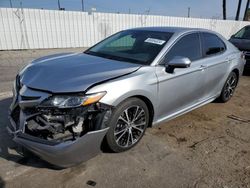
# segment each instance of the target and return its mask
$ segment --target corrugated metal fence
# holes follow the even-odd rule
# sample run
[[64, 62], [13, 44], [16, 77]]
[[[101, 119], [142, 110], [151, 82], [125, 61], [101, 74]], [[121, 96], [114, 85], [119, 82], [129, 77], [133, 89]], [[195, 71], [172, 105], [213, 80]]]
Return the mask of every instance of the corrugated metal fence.
[[120, 30], [134, 27], [155, 26], [172, 26], [187, 27], [204, 28], [216, 31], [228, 38], [238, 30], [250, 22], [234, 21], [229, 21], [210, 19], [202, 19], [190, 18], [174, 17], [151, 15], [101, 13], [93, 12], [95, 13], [49, 10], [27, 9], [22, 9], [0, 8], [0, 50], [27, 49], [61, 48], [82, 47], [88, 47], [108, 36]]

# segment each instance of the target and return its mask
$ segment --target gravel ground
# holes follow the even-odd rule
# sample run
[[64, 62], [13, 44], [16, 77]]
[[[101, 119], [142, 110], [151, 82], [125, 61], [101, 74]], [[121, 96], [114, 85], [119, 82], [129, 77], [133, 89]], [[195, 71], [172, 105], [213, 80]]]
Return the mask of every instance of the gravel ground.
[[117, 154], [111, 153], [103, 153], [92, 159], [80, 165], [70, 168], [62, 170], [53, 170], [51, 166], [37, 158], [23, 158], [16, 151], [17, 146], [10, 140], [6, 132], [5, 128], [8, 123], [7, 116], [7, 109], [11, 101], [10, 96], [11, 84], [17, 71], [28, 62], [32, 59], [46, 54], [57, 53], [63, 51], [84, 51], [81, 49], [63, 49], [59, 50], [19, 51], [0, 52], [0, 187], [94, 187], [163, 187], [176, 188], [197, 187], [201, 188], [205, 187], [220, 188], [250, 188], [250, 80], [250, 76], [242, 76], [240, 82], [233, 99], [226, 104], [214, 103], [209, 104], [161, 125], [148, 129], [142, 140], [136, 147], [129, 151]]

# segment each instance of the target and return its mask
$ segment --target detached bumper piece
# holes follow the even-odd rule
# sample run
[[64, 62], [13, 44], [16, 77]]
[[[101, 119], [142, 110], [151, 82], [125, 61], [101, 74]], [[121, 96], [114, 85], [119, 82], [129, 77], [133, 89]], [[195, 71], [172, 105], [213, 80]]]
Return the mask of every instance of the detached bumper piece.
[[[9, 116], [11, 124], [10, 127], [7, 127], [9, 133], [12, 134], [14, 141], [31, 151], [43, 159], [50, 163], [60, 167], [69, 167], [92, 158], [100, 152], [100, 148], [102, 141], [108, 130], [107, 122], [111, 113], [111, 107], [100, 103], [93, 104], [85, 107], [69, 108], [65, 109], [40, 107], [39, 105], [42, 101], [50, 96], [48, 93], [34, 90], [23, 86], [20, 92], [14, 91], [14, 96], [13, 101], [10, 107]], [[20, 95], [15, 94], [20, 93]]]

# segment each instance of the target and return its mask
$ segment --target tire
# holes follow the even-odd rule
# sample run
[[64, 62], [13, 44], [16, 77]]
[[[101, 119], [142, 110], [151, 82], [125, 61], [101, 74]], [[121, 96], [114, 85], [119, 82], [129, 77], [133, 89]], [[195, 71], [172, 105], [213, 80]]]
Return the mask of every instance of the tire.
[[233, 95], [233, 94], [238, 83], [238, 77], [235, 72], [231, 72], [226, 81], [221, 92], [221, 94], [219, 98], [218, 98], [220, 102], [225, 103], [229, 101]]
[[149, 123], [149, 111], [146, 104], [141, 100], [137, 98], [129, 98], [123, 102], [118, 105], [113, 112], [111, 118], [109, 122], [110, 129], [106, 135], [106, 142], [109, 148], [114, 152], [122, 152], [130, 149], [136, 145], [140, 140], [144, 134], [147, 127]]

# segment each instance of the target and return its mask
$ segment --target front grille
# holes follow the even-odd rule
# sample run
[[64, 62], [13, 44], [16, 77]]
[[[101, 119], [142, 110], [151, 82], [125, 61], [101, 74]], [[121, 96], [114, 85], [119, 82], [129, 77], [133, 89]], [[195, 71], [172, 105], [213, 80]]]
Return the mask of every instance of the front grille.
[[24, 101], [32, 100], [36, 100], [40, 99], [40, 97], [26, 96], [21, 96], [21, 100]]

